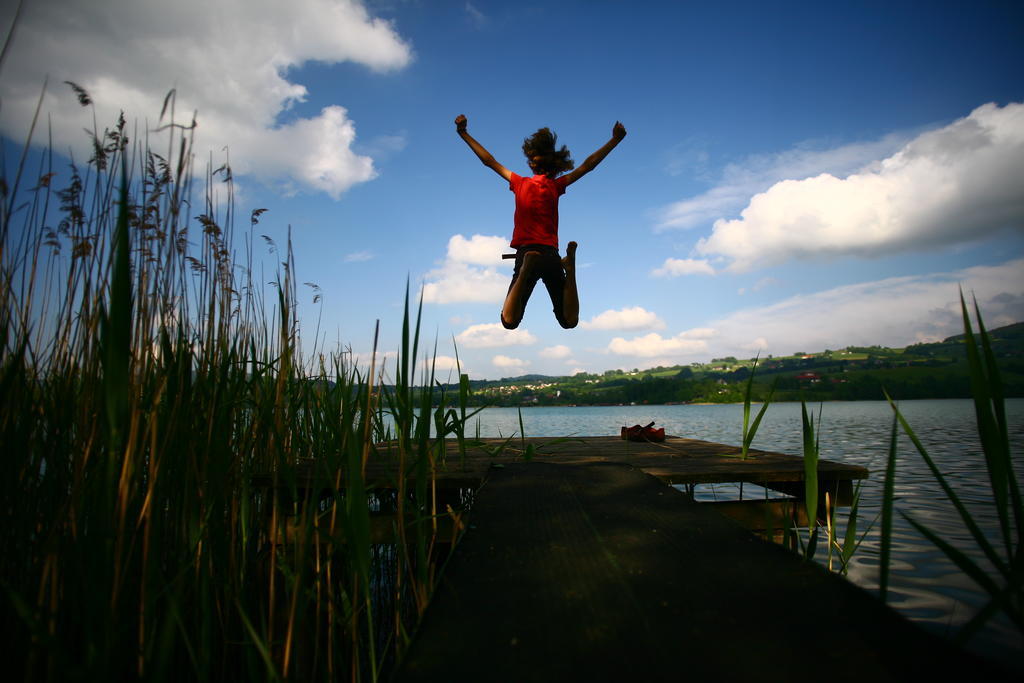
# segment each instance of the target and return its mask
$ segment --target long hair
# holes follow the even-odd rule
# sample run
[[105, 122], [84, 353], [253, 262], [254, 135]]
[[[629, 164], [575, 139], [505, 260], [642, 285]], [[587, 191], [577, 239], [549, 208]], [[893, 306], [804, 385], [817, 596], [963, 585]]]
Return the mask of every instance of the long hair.
[[533, 135], [525, 139], [522, 148], [528, 160], [536, 156], [543, 157], [538, 163], [538, 169], [542, 174], [553, 177], [572, 170], [575, 166], [568, 149], [565, 145], [556, 150], [557, 136], [546, 127], [538, 129]]

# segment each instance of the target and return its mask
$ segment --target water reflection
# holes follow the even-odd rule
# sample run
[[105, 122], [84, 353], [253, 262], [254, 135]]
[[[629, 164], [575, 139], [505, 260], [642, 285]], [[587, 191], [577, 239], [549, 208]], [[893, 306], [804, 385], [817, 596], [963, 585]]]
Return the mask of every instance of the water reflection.
[[[984, 593], [934, 546], [920, 536], [900, 515], [895, 515], [890, 604], [906, 616], [945, 636], [962, 626], [986, 602]], [[670, 434], [730, 444], [741, 443], [742, 405], [688, 405], [684, 406], [647, 406], [522, 408], [526, 436], [617, 435], [621, 426], [655, 421]], [[984, 458], [976, 432], [973, 405], [969, 400], [924, 400], [901, 402], [901, 409], [926, 448], [991, 541], [998, 542], [998, 521], [992, 502]], [[824, 404], [819, 432], [822, 458], [868, 467], [873, 475], [863, 484], [859, 531], [880, 514], [882, 483], [893, 413], [885, 401], [871, 402], [836, 402]], [[924, 524], [978, 561], [984, 561], [964, 525], [907, 437], [899, 433], [895, 508]], [[752, 447], [800, 455], [802, 446], [800, 404], [772, 404], [762, 423]], [[996, 620], [970, 644], [972, 648], [1024, 673], [1024, 638], [1005, 620]], [[850, 565], [849, 579], [868, 590], [877, 591], [879, 546], [877, 523], [868, 533]], [[519, 411], [513, 408], [489, 408], [480, 414], [479, 427], [481, 436], [508, 436], [519, 432]], [[1011, 446], [1017, 475], [1024, 469], [1024, 399], [1007, 400]], [[735, 497], [739, 488], [717, 485], [709, 494], [705, 487], [697, 488], [697, 499]], [[752, 488], [746, 484], [743, 497], [757, 497]]]

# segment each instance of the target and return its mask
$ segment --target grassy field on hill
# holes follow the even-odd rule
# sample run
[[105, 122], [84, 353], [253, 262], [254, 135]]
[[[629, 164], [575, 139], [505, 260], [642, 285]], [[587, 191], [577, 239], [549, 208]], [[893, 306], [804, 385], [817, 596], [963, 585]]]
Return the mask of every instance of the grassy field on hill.
[[[763, 399], [772, 383], [776, 388], [775, 401], [883, 400], [883, 386], [895, 397], [906, 399], [971, 397], [963, 336], [958, 334], [940, 342], [917, 344], [902, 349], [876, 346], [807, 352], [757, 359], [753, 397]], [[600, 374], [583, 373], [560, 377], [533, 375], [497, 380], [478, 380], [470, 383], [476, 402], [500, 406], [531, 405], [595, 405], [640, 403], [657, 404], [695, 402], [741, 402], [746, 381], [756, 360], [727, 357], [684, 366], [658, 367], [645, 370], [610, 370]], [[993, 344], [1008, 397], [1024, 397], [1024, 322], [991, 330]]]

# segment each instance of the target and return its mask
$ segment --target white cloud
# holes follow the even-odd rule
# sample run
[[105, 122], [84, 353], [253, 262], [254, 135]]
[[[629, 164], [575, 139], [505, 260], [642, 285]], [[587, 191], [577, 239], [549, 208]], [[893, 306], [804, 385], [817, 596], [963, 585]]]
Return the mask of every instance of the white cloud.
[[[429, 358], [424, 358], [421, 362], [421, 368], [428, 371], [432, 366], [437, 374], [447, 371], [457, 372], [459, 368], [459, 362], [454, 356], [439, 355]], [[464, 362], [461, 365], [461, 370], [464, 374], [469, 372]]]
[[[752, 155], [736, 163], [728, 164], [724, 169], [719, 183], [705, 193], [670, 205], [661, 211], [657, 229], [688, 229], [736, 213], [749, 201], [750, 197], [767, 189], [775, 183], [790, 178], [803, 178], [827, 172], [836, 175], [846, 175], [861, 169], [866, 165], [895, 151], [906, 142], [906, 135], [893, 134], [877, 141], [848, 144], [829, 149], [819, 149], [811, 142], [802, 143], [793, 149], [774, 154]], [[700, 152], [700, 167], [706, 163], [706, 153]]]
[[501, 256], [507, 248], [508, 239], [498, 236], [488, 236], [475, 234], [468, 240], [459, 233], [450, 238], [447, 249], [447, 259], [454, 261], [475, 265], [492, 266], [497, 263], [501, 263]]
[[692, 328], [681, 333], [678, 336], [683, 339], [689, 339], [698, 340], [711, 339], [717, 335], [717, 331], [713, 328], [707, 327], [701, 328]]
[[669, 358], [698, 355], [708, 350], [707, 342], [702, 339], [689, 339], [682, 334], [666, 338], [656, 333], [651, 333], [646, 335], [628, 340], [621, 337], [614, 337], [608, 346], [608, 350], [613, 354], [645, 358], [664, 357]]
[[652, 270], [651, 274], [660, 277], [671, 277], [696, 274], [711, 275], [715, 274], [714, 269], [706, 259], [685, 259], [667, 258], [661, 267]]
[[802, 349], [807, 351], [875, 344], [898, 347], [913, 343], [937, 341], [962, 332], [958, 285], [962, 285], [969, 302], [972, 294], [977, 297], [987, 328], [993, 328], [1024, 320], [1024, 258], [995, 266], [979, 266], [953, 272], [891, 278], [835, 288], [812, 294], [792, 297], [769, 306], [738, 311], [713, 322], [717, 333], [713, 350], [714, 355], [751, 355], [756, 350], [784, 355]]
[[468, 348], [488, 348], [515, 345], [530, 345], [536, 343], [536, 337], [523, 328], [508, 330], [498, 323], [488, 323], [472, 325], [456, 336], [456, 344]]
[[468, 302], [502, 304], [508, 287], [508, 276], [502, 275], [494, 268], [475, 268], [463, 263], [449, 262], [442, 268], [430, 271], [426, 277], [436, 279], [423, 283], [423, 302], [428, 303], [440, 304]]
[[[298, 185], [324, 192], [336, 199], [353, 184], [373, 179], [376, 175], [372, 158], [354, 153], [351, 148], [355, 138], [355, 126], [347, 117], [347, 109], [338, 105], [332, 105], [322, 109], [318, 117], [298, 120], [271, 130], [254, 127], [234, 132], [224, 129], [215, 139], [226, 141], [232, 152], [232, 160], [241, 160], [241, 165], [235, 165], [235, 171], [249, 172], [267, 181], [280, 183], [282, 188], [291, 193], [297, 189], [293, 182], [298, 180]], [[207, 131], [208, 125], [204, 117], [202, 127]]]
[[711, 235], [698, 241], [695, 251], [702, 256], [722, 258], [729, 262], [728, 270], [740, 272], [793, 259], [817, 259], [845, 255], [870, 256], [974, 241], [1008, 228], [1024, 230], [1024, 104], [1014, 103], [1001, 107], [989, 103], [947, 126], [920, 135], [877, 164], [843, 178], [827, 173], [800, 180], [784, 180], [752, 198], [739, 219], [716, 221]]
[[369, 261], [374, 258], [374, 253], [364, 250], [363, 251], [353, 252], [345, 255], [344, 262], [348, 263]]
[[645, 367], [707, 360], [713, 356], [753, 357], [755, 353], [783, 355], [799, 350], [809, 351], [878, 344], [895, 347], [922, 342], [938, 341], [963, 332], [958, 287], [962, 286], [970, 304], [971, 297], [976, 295], [987, 327], [991, 329], [1024, 320], [1024, 258], [993, 266], [978, 266], [950, 272], [892, 278], [839, 287], [810, 294], [791, 297], [771, 305], [741, 310], [710, 322], [709, 326], [689, 329], [669, 338], [653, 333], [629, 339], [615, 337], [606, 349], [613, 354], [636, 358]]
[[538, 354], [542, 357], [552, 359], [560, 359], [569, 358], [572, 353], [571, 349], [565, 345], [556, 345], [542, 349]]
[[446, 256], [441, 266], [426, 273], [423, 288], [423, 299], [425, 303], [441, 303], [476, 302], [502, 304], [508, 289], [509, 275], [499, 272], [498, 267], [508, 268], [500, 256], [506, 248], [509, 240], [496, 236], [473, 235], [469, 240], [457, 233], [448, 242]]
[[374, 355], [372, 351], [362, 352], [347, 351], [342, 354], [347, 361], [364, 371], [368, 371], [372, 361], [377, 371], [385, 364], [392, 362], [397, 358], [397, 351], [379, 351]]
[[520, 359], [499, 354], [492, 358], [492, 364], [500, 368], [507, 370], [522, 370], [531, 364], [529, 363], [531, 362]]
[[589, 321], [579, 323], [584, 329], [603, 330], [628, 330], [663, 329], [666, 325], [655, 313], [648, 311], [641, 307], [637, 306], [616, 310], [608, 310], [594, 317]]
[[197, 111], [196, 151], [200, 159], [227, 146], [235, 174], [250, 174], [266, 182], [281, 182], [285, 188], [322, 191], [336, 198], [354, 184], [376, 177], [372, 159], [352, 151], [356, 130], [344, 107], [333, 103], [311, 118], [278, 119], [284, 112], [307, 98], [306, 86], [288, 80], [288, 71], [311, 61], [326, 63], [355, 62], [380, 73], [402, 68], [412, 60], [412, 50], [388, 21], [372, 17], [358, 0], [294, 0], [288, 4], [270, 0], [181, 0], [172, 4], [150, 0], [106, 0], [99, 2], [48, 0], [27, 3], [0, 84], [3, 112], [0, 131], [17, 140], [24, 139], [45, 75], [51, 77], [43, 111], [52, 120], [56, 149], [84, 149], [83, 120], [91, 122], [63, 81], [74, 81], [92, 95], [100, 128], [112, 125], [121, 109], [129, 120], [154, 128], [168, 90], [176, 89], [176, 121], [187, 124]]
[[753, 340], [749, 345], [750, 349], [757, 353], [764, 351], [768, 348], [768, 343], [766, 339], [762, 337], [758, 337]]

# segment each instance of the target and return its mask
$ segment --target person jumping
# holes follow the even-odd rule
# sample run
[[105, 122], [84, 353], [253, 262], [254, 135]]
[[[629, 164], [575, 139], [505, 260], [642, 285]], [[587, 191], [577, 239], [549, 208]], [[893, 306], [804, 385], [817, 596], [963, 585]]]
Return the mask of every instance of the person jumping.
[[556, 150], [557, 136], [545, 127], [524, 140], [523, 149], [533, 176], [528, 178], [517, 175], [495, 160], [493, 156], [467, 132], [467, 117], [461, 114], [455, 118], [456, 131], [483, 163], [509, 182], [510, 189], [515, 195], [514, 229], [510, 246], [516, 249], [515, 267], [501, 313], [501, 322], [506, 329], [516, 329], [523, 318], [525, 307], [538, 279], [543, 280], [552, 302], [555, 317], [564, 329], [577, 327], [579, 316], [579, 304], [575, 273], [576, 242], [568, 241], [565, 259], [560, 258], [558, 247], [558, 200], [567, 187], [594, 169], [627, 134], [621, 122], [614, 123], [611, 139], [576, 168], [565, 145]]

